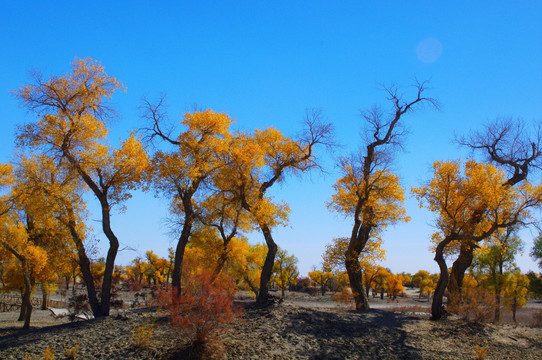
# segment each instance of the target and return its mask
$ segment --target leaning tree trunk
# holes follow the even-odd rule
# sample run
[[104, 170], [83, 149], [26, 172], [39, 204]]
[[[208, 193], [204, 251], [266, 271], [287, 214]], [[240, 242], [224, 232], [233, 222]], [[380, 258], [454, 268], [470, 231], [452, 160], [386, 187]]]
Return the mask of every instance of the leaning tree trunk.
[[440, 271], [440, 275], [434, 292], [431, 310], [432, 315], [431, 320], [439, 320], [444, 316], [446, 312], [443, 305], [443, 299], [445, 291], [449, 281], [449, 275], [447, 265], [445, 261], [443, 252], [445, 248], [452, 240], [450, 237], [446, 237], [437, 247], [435, 253], [435, 260], [439, 266]]
[[110, 308], [112, 284], [115, 259], [119, 248], [119, 241], [111, 229], [110, 220], [110, 214], [109, 205], [104, 197], [104, 201], [100, 200], [102, 207], [102, 228], [104, 233], [108, 239], [110, 244], [106, 259], [103, 281], [102, 281], [101, 304], [101, 311], [104, 316], [109, 316], [110, 312]]
[[346, 253], [345, 267], [346, 267], [350, 285], [356, 306], [356, 310], [369, 310], [370, 308], [368, 298], [368, 293], [365, 288], [363, 282], [361, 266], [358, 259], [361, 251], [358, 246], [351, 241]]
[[362, 271], [359, 259], [360, 254], [368, 240], [371, 228], [366, 226], [361, 226], [361, 222], [356, 218], [354, 227], [348, 248], [346, 252], [345, 266], [347, 271], [350, 285], [356, 305], [356, 310], [361, 310], [365, 311], [370, 309], [368, 298], [368, 294], [363, 283]]
[[31, 297], [32, 283], [30, 271], [27, 260], [23, 254], [18, 251], [8, 243], [5, 241], [0, 240], [0, 244], [1, 244], [9, 251], [20, 261], [23, 271], [23, 275], [24, 285], [20, 315], [18, 321], [24, 321], [23, 329], [28, 329], [30, 326], [31, 313], [32, 313]]
[[185, 250], [190, 238], [193, 222], [193, 216], [190, 214], [185, 214], [185, 222], [182, 229], [176, 248], [174, 262], [174, 266], [172, 276], [172, 285], [176, 292], [176, 296], [180, 296], [181, 292], [181, 284], [182, 268]]
[[246, 282], [253, 293], [254, 293], [256, 299], [259, 295], [259, 289], [255, 286], [247, 275], [245, 275], [244, 278], [245, 282]]
[[465, 246], [461, 245], [459, 256], [453, 263], [447, 288], [448, 288], [448, 311], [457, 312], [460, 303], [462, 298], [462, 286], [465, 273], [472, 263], [473, 259], [473, 252], [474, 248], [471, 246]]
[[[102, 312], [98, 298], [97, 293], [92, 274], [90, 265], [90, 261], [88, 257], [82, 240], [77, 231], [72, 208], [68, 210], [69, 219], [67, 225], [73, 240], [76, 246], [80, 270], [87, 290], [87, 294], [90, 306], [94, 316], [96, 318], [104, 316]], [[75, 297], [75, 276], [72, 290]]]
[[356, 310], [361, 310], [365, 311], [370, 309], [367, 293], [363, 284], [362, 280], [362, 276], [361, 267], [357, 259], [359, 255], [354, 254], [356, 253], [347, 252], [347, 258], [345, 262], [346, 267], [350, 285], [352, 291], [356, 306]]
[[268, 249], [262, 270], [260, 278], [260, 284], [259, 293], [256, 302], [259, 304], [265, 304], [268, 300], [269, 296], [268, 289], [269, 283], [271, 278], [276, 254], [278, 250], [278, 246], [273, 240], [270, 228], [265, 224], [261, 224], [260, 228], [264, 236]]
[[228, 254], [229, 252], [227, 248], [228, 244], [229, 243], [225, 243], [222, 250], [221, 255], [220, 255], [216, 266], [214, 270], [213, 271], [211, 279], [211, 283], [215, 281], [218, 277], [225, 265], [228, 258]]
[[192, 182], [189, 188], [185, 193], [179, 186], [177, 189], [177, 195], [182, 201], [182, 209], [184, 213], [184, 222], [176, 248], [175, 253], [172, 276], [172, 286], [178, 297], [181, 293], [181, 286], [182, 268], [185, 249], [190, 239], [192, 229], [196, 214], [195, 213], [192, 202], [192, 198], [204, 178], [200, 177]]

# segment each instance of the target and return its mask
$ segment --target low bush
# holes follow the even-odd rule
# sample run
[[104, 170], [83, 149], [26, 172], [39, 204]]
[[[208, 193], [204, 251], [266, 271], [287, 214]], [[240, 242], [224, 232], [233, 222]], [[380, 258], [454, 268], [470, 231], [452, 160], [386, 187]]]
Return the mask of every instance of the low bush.
[[353, 295], [351, 289], [348, 287], [341, 287], [339, 292], [332, 294], [332, 300], [340, 303], [343, 304], [349, 305], [353, 303]]
[[[51, 350], [52, 349], [48, 346], [47, 346], [42, 355], [42, 359], [45, 360], [54, 360], [55, 358], [55, 351]], [[37, 360], [40, 358], [36, 356], [31, 356], [26, 353], [25, 354], [25, 360]]]
[[539, 311], [534, 312], [533, 317], [533, 321], [534, 321], [533, 325], [536, 327], [542, 327], [542, 310], [537, 310]]
[[213, 281], [211, 272], [203, 272], [199, 274], [189, 276], [183, 281], [181, 295], [177, 296], [177, 290], [168, 286], [158, 292], [157, 305], [166, 312], [172, 324], [184, 338], [190, 339], [192, 352], [191, 356], [198, 358], [213, 358], [221, 348], [217, 339], [212, 336], [225, 324], [235, 319], [241, 313], [233, 304], [235, 289], [231, 280], [222, 276]]
[[132, 338], [135, 347], [140, 349], [148, 347], [150, 343], [150, 339], [154, 333], [155, 327], [154, 321], [152, 319], [144, 321], [140, 324], [132, 329]]
[[79, 347], [80, 346], [76, 344], [75, 346], [71, 347], [64, 345], [64, 354], [66, 358], [71, 359], [75, 359]]
[[466, 320], [472, 320], [478, 322], [487, 322], [493, 319], [494, 317], [496, 306], [495, 297], [486, 290], [480, 287], [473, 289], [463, 296], [462, 302], [459, 305], [457, 310], [458, 314]]
[[483, 360], [486, 358], [488, 350], [488, 347], [486, 346], [483, 347], [479, 345], [477, 345], [476, 350], [476, 359], [479, 360]]

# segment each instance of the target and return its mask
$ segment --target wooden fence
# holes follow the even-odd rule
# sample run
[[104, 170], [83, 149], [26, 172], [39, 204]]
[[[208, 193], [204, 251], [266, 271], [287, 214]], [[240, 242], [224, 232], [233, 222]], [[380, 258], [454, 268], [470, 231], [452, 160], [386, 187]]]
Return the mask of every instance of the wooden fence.
[[[21, 296], [15, 295], [6, 294], [2, 294], [0, 297], [0, 312], [4, 312], [8, 311], [19, 310], [21, 306], [22, 300]], [[63, 301], [54, 300], [48, 299], [46, 306], [47, 308], [51, 307], [58, 308], [67, 308], [68, 306], [67, 302]], [[38, 297], [31, 297], [31, 303], [34, 308], [41, 308], [43, 299]]]

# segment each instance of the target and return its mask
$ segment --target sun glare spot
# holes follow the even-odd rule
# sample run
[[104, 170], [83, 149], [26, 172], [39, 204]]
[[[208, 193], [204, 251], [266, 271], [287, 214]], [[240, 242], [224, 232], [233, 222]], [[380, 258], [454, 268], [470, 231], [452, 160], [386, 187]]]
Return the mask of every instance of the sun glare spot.
[[431, 63], [436, 61], [442, 56], [443, 47], [440, 41], [435, 38], [431, 37], [420, 41], [416, 48], [416, 53], [419, 60], [425, 63]]

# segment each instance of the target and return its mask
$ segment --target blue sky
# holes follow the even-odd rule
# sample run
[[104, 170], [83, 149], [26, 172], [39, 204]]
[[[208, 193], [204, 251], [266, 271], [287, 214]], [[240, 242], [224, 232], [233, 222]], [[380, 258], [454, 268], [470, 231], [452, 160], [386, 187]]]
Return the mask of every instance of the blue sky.
[[[407, 97], [414, 78], [431, 81], [428, 95], [438, 98], [443, 106], [440, 112], [425, 108], [404, 118], [410, 133], [405, 140], [405, 152], [398, 153], [395, 168], [407, 190], [430, 178], [430, 166], [435, 160], [456, 159], [467, 154], [451, 142], [455, 134], [463, 134], [499, 116], [519, 117], [529, 121], [542, 121], [542, 1], [481, 1], [475, 2], [391, 1], [373, 6], [359, 1], [160, 1], [64, 1], [26, 3], [0, 0], [0, 161], [7, 162], [12, 158], [15, 124], [33, 119], [9, 92], [29, 82], [31, 69], [38, 69], [46, 76], [66, 73], [75, 57], [91, 57], [101, 62], [108, 73], [126, 84], [127, 92], [114, 95], [113, 103], [120, 116], [112, 125], [111, 141], [126, 137], [129, 131], [142, 126], [138, 110], [141, 96], [157, 97], [159, 93], [167, 93], [170, 117], [176, 120], [194, 104], [227, 113], [236, 120], [235, 129], [250, 130], [272, 126], [292, 136], [300, 129], [305, 108], [321, 108], [327, 119], [335, 124], [337, 140], [343, 146], [334, 153], [321, 155], [328, 173], [289, 179], [273, 191], [275, 198], [289, 203], [292, 211], [289, 226], [275, 231], [276, 243], [298, 257], [302, 275], [318, 264], [325, 246], [333, 237], [349, 235], [352, 220], [330, 212], [325, 207], [338, 174], [334, 166], [334, 157], [354, 151], [361, 145], [361, 111], [377, 103], [388, 106], [378, 83], [400, 85]], [[151, 248], [163, 257], [174, 243], [166, 234], [163, 218], [167, 216], [167, 203], [153, 198], [152, 194], [138, 194], [127, 203], [128, 212], [114, 216], [112, 225], [121, 242], [137, 251], [126, 250], [119, 252], [118, 263], [124, 264]], [[412, 222], [389, 229], [384, 236], [387, 259], [383, 264], [395, 271], [438, 270], [429, 250], [432, 216], [409, 197], [406, 204]], [[534, 263], [526, 254], [517, 261], [523, 271], [537, 270]], [[524, 232], [527, 254], [536, 233]], [[261, 241], [260, 233], [249, 234], [251, 241]], [[96, 236], [106, 249], [105, 237], [96, 231]]]

